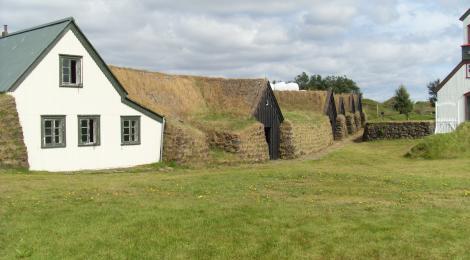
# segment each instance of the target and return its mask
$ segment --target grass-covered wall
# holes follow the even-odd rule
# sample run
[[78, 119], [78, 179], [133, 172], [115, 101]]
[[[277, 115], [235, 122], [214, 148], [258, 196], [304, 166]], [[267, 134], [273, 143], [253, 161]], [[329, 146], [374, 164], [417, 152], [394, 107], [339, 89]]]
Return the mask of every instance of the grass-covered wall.
[[281, 126], [281, 158], [290, 159], [320, 151], [333, 143], [333, 135], [331, 125], [328, 117], [325, 113], [325, 109], [327, 100], [327, 91], [276, 91], [275, 95], [286, 119]]
[[12, 96], [4, 94], [0, 94], [0, 167], [19, 168], [28, 168], [28, 160], [26, 147], [24, 143], [22, 129], [19, 120], [15, 101]]

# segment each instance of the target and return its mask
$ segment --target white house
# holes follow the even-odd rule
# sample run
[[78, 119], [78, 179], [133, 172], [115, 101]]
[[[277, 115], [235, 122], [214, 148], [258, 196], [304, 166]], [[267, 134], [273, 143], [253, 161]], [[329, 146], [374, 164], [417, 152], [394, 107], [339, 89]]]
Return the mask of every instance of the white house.
[[446, 78], [441, 83], [438, 87], [436, 107], [436, 133], [446, 133], [455, 130], [458, 125], [466, 121], [470, 121], [470, 9], [459, 19], [463, 22], [464, 34], [464, 43], [462, 46], [462, 60]]
[[9, 34], [5, 31], [0, 39], [0, 91], [14, 96], [27, 150], [30, 170], [67, 171], [128, 167], [161, 161], [164, 118], [129, 99], [126, 92], [72, 18], [65, 19]]

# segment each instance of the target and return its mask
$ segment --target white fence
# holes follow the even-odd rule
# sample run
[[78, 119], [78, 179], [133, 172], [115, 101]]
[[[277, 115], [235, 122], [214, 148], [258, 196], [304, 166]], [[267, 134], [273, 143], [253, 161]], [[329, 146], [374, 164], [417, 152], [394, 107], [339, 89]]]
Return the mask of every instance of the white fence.
[[441, 133], [447, 133], [455, 131], [458, 125], [458, 124], [457, 120], [448, 120], [446, 121], [436, 121], [436, 125], [435, 132], [436, 134]]

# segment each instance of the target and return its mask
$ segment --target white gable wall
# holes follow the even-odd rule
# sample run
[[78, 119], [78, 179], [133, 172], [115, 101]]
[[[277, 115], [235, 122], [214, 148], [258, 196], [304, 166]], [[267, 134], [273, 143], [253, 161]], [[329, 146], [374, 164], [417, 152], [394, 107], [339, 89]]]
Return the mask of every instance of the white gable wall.
[[455, 127], [465, 121], [465, 101], [464, 94], [470, 92], [470, 79], [466, 79], [466, 65], [463, 65], [454, 75], [439, 91], [437, 95], [438, 100], [436, 104], [436, 133], [446, 133], [455, 130]]
[[[27, 147], [30, 170], [65, 171], [126, 167], [156, 162], [160, 160], [160, 153], [162, 130], [162, 124], [132, 108], [122, 103], [120, 95], [114, 88], [72, 31], [68, 31], [63, 37], [12, 94], [16, 100], [17, 108], [23, 130], [25, 143]], [[41, 115], [66, 115], [66, 148], [41, 148]], [[83, 88], [65, 88], [59, 87], [59, 54], [66, 54], [83, 56]], [[77, 115], [101, 115], [100, 125], [101, 145], [93, 147], [78, 147], [78, 122]], [[141, 145], [121, 146], [121, 116], [141, 116]]]

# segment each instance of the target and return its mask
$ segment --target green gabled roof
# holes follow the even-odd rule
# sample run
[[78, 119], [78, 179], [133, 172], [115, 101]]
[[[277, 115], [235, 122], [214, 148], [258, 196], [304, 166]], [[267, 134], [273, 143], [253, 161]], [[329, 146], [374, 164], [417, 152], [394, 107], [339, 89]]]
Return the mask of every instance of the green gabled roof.
[[0, 37], [0, 92], [5, 92], [11, 89], [15, 84], [28, 70], [33, 64], [48, 48], [59, 36], [64, 30], [73, 20], [73, 18], [67, 18], [61, 20], [39, 26], [24, 30], [12, 33], [4, 37]]
[[115, 89], [120, 95], [123, 103], [160, 122], [163, 122], [163, 117], [134, 101], [129, 98], [127, 92], [122, 86], [112, 73], [104, 61], [80, 29], [75, 23], [74, 19], [71, 17], [12, 33], [4, 37], [0, 37], [0, 93], [10, 91], [14, 91], [36, 66], [49, 52], [67, 31], [71, 30], [85, 48]]

